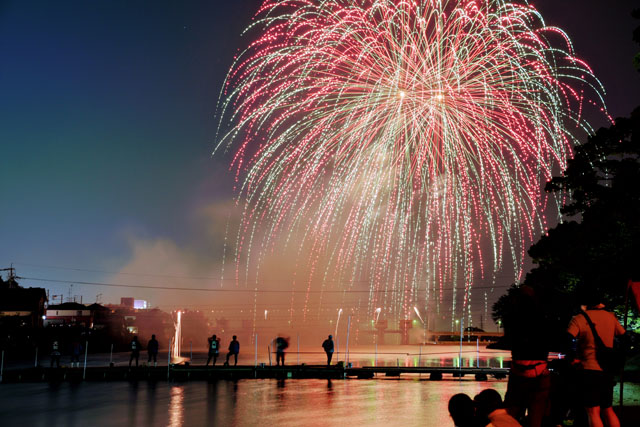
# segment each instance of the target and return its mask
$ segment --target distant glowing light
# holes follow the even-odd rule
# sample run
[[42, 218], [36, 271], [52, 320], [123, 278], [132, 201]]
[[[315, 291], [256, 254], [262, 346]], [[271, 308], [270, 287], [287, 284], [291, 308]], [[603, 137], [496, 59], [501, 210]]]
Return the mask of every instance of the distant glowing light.
[[134, 309], [146, 309], [148, 308], [148, 304], [146, 300], [140, 300], [136, 299], [135, 301], [134, 299]]

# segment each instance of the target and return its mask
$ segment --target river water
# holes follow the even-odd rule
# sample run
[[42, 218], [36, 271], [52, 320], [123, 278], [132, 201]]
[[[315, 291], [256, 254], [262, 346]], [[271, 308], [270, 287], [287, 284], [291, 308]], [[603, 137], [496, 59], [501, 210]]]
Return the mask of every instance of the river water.
[[376, 378], [371, 380], [250, 380], [178, 383], [154, 382], [130, 382], [63, 384], [51, 385], [45, 383], [0, 385], [0, 424], [4, 426], [188, 426], [216, 425], [223, 426], [256, 426], [260, 425], [283, 426], [324, 426], [334, 422], [349, 426], [416, 426], [420, 425], [453, 426], [447, 411], [448, 399], [454, 394], [463, 392], [473, 396], [486, 387], [496, 388], [503, 394], [506, 388], [506, 381], [447, 380], [436, 382], [423, 378], [395, 379]]
[[[153, 426], [198, 426], [202, 425], [239, 426], [271, 425], [276, 426], [324, 426], [332, 422], [353, 426], [368, 425], [376, 426], [452, 425], [447, 409], [448, 400], [454, 393], [465, 392], [472, 396], [488, 386], [505, 393], [506, 380], [477, 382], [470, 378], [429, 381], [426, 375], [395, 378], [380, 376], [370, 380], [252, 380], [176, 383], [142, 381], [138, 382], [4, 384], [0, 386], [0, 425], [5, 426]], [[414, 346], [356, 347], [350, 350], [349, 361], [355, 366], [371, 365], [432, 366], [458, 366], [461, 350], [464, 366], [501, 366], [508, 353], [479, 349], [474, 345], [466, 345], [461, 349], [457, 346]], [[318, 364], [327, 363], [323, 353], [304, 348], [299, 353], [293, 344], [288, 351], [287, 364]], [[251, 347], [242, 350], [239, 364], [269, 363], [269, 355], [265, 351], [256, 354]], [[105, 365], [112, 359], [110, 355], [89, 355], [88, 366]], [[128, 354], [117, 354], [112, 358], [116, 365], [128, 365]], [[193, 353], [192, 364], [205, 364], [206, 353]], [[337, 352], [333, 361], [347, 361], [344, 353]], [[182, 356], [192, 357], [184, 350]], [[48, 364], [46, 357], [41, 363]]]
[[[479, 383], [470, 376], [459, 379], [446, 378], [441, 381], [430, 381], [426, 376], [408, 375], [398, 378], [381, 376], [368, 380], [314, 380], [310, 379], [217, 381], [211, 382], [112, 382], [0, 384], [0, 426], [201, 426], [205, 425], [228, 426], [325, 426], [330, 423], [350, 426], [453, 426], [448, 414], [447, 405], [449, 398], [456, 393], [467, 393], [472, 397], [485, 388], [494, 388], [504, 395], [508, 381], [491, 379]], [[355, 365], [450, 366], [459, 364], [458, 356], [462, 355], [462, 366], [502, 367], [508, 359], [508, 353], [477, 348], [466, 344], [462, 349], [451, 346], [365, 348], [354, 348], [349, 360]], [[305, 363], [321, 364], [325, 355], [310, 351], [298, 352], [291, 347], [287, 357], [287, 364]], [[268, 354], [253, 354], [246, 348], [241, 354], [239, 364], [268, 363]], [[93, 355], [89, 361], [91, 366], [108, 364], [111, 355]], [[630, 403], [639, 405], [638, 386], [629, 384]], [[117, 365], [128, 365], [128, 354], [117, 354], [113, 359]], [[204, 364], [207, 355], [199, 353], [193, 355], [193, 364]], [[338, 353], [336, 359], [345, 360], [344, 355]]]

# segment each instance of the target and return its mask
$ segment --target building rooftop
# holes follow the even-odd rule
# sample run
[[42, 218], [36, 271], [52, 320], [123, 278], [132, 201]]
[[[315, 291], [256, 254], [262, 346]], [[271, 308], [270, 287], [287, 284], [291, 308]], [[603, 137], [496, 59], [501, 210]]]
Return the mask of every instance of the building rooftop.
[[47, 300], [46, 290], [42, 288], [27, 288], [17, 287], [15, 288], [0, 288], [0, 311], [31, 311], [38, 310], [42, 302]]
[[64, 303], [55, 305], [50, 305], [48, 306], [48, 310], [86, 310], [90, 309], [86, 305], [75, 302], [68, 302]]

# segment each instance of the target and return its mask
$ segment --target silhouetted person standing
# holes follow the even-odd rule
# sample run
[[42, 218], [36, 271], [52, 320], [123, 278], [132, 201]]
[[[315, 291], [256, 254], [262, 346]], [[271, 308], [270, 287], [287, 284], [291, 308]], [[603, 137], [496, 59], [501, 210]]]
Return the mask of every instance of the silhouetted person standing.
[[54, 363], [55, 363], [58, 368], [60, 367], [60, 359], [61, 355], [60, 350], [60, 344], [58, 340], [59, 339], [54, 339], [52, 343], [51, 360], [50, 367], [53, 367]]
[[135, 358], [136, 366], [137, 368], [139, 364], [140, 346], [140, 344], [137, 336], [134, 336], [132, 341], [130, 345], [131, 352], [129, 364], [129, 367], [131, 367], [132, 362]]
[[157, 357], [159, 348], [159, 344], [156, 338], [155, 334], [153, 334], [147, 345], [148, 357], [148, 363], [150, 364], [153, 357], [154, 367], [157, 366]]
[[79, 368], [79, 365], [80, 355], [82, 351], [82, 346], [79, 340], [75, 339], [72, 343], [71, 348], [71, 365], [73, 368], [75, 364]]
[[234, 335], [231, 342], [230, 343], [228, 349], [229, 351], [226, 358], [226, 363], [228, 366], [230, 357], [232, 354], [235, 358], [234, 366], [238, 365], [237, 364], [238, 357], [239, 351], [240, 346], [236, 336]]
[[577, 368], [577, 388], [582, 405], [586, 408], [590, 427], [598, 427], [603, 426], [603, 419], [608, 427], [619, 427], [620, 423], [612, 408], [614, 380], [613, 373], [603, 371], [596, 358], [596, 340], [589, 324], [589, 320], [594, 324], [595, 330], [606, 347], [612, 347], [615, 336], [623, 335], [625, 331], [613, 314], [605, 310], [598, 295], [590, 295], [586, 297], [587, 310], [573, 317], [569, 325], [567, 332], [577, 340], [576, 358], [574, 362]]
[[215, 366], [219, 353], [219, 351], [220, 343], [215, 334], [213, 336], [208, 339], [209, 347], [208, 359], [206, 363], [207, 367], [209, 363], [213, 358], [213, 366]]
[[277, 366], [281, 365], [280, 364], [280, 360], [282, 362], [282, 366], [284, 366], [285, 360], [285, 351], [288, 346], [288, 343], [286, 339], [282, 337], [277, 337], [276, 340], [276, 358]]
[[334, 351], [334, 343], [332, 339], [332, 335], [329, 335], [327, 339], [322, 343], [322, 346], [326, 354], [327, 358], [327, 365], [329, 366], [331, 363], [332, 358]]
[[551, 377], [548, 367], [548, 358], [550, 343], [550, 326], [540, 297], [532, 287], [523, 284], [519, 289], [512, 291], [509, 298], [509, 305], [504, 318], [504, 337], [511, 347], [512, 361], [508, 382], [504, 405], [509, 414], [519, 420], [523, 420], [527, 412], [529, 427], [541, 427], [543, 423], [543, 418], [548, 411]]

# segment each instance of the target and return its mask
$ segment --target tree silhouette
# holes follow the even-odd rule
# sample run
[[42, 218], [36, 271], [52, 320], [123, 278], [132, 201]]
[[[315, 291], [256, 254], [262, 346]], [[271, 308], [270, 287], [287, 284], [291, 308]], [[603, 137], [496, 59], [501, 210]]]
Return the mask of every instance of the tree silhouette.
[[[634, 29], [633, 35], [633, 39], [636, 43], [640, 44], [640, 25]], [[640, 52], [635, 55], [635, 56], [633, 60], [635, 68], [640, 72]], [[634, 9], [631, 14], [636, 19], [640, 19], [640, 9]]]
[[[595, 291], [601, 294], [609, 307], [616, 307], [624, 303], [626, 285], [629, 279], [639, 280], [640, 273], [640, 106], [632, 113], [630, 118], [618, 118], [610, 128], [601, 128], [582, 145], [578, 146], [563, 175], [552, 179], [546, 186], [546, 190], [564, 198], [565, 202], [561, 212], [566, 220], [550, 230], [528, 250], [535, 266], [526, 276], [524, 283], [533, 288], [548, 301], [551, 316], [561, 323], [566, 321], [571, 312], [567, 309], [567, 304], [577, 306], [583, 295]], [[505, 295], [493, 306], [493, 316], [504, 320], [505, 308], [509, 306], [509, 296]]]

